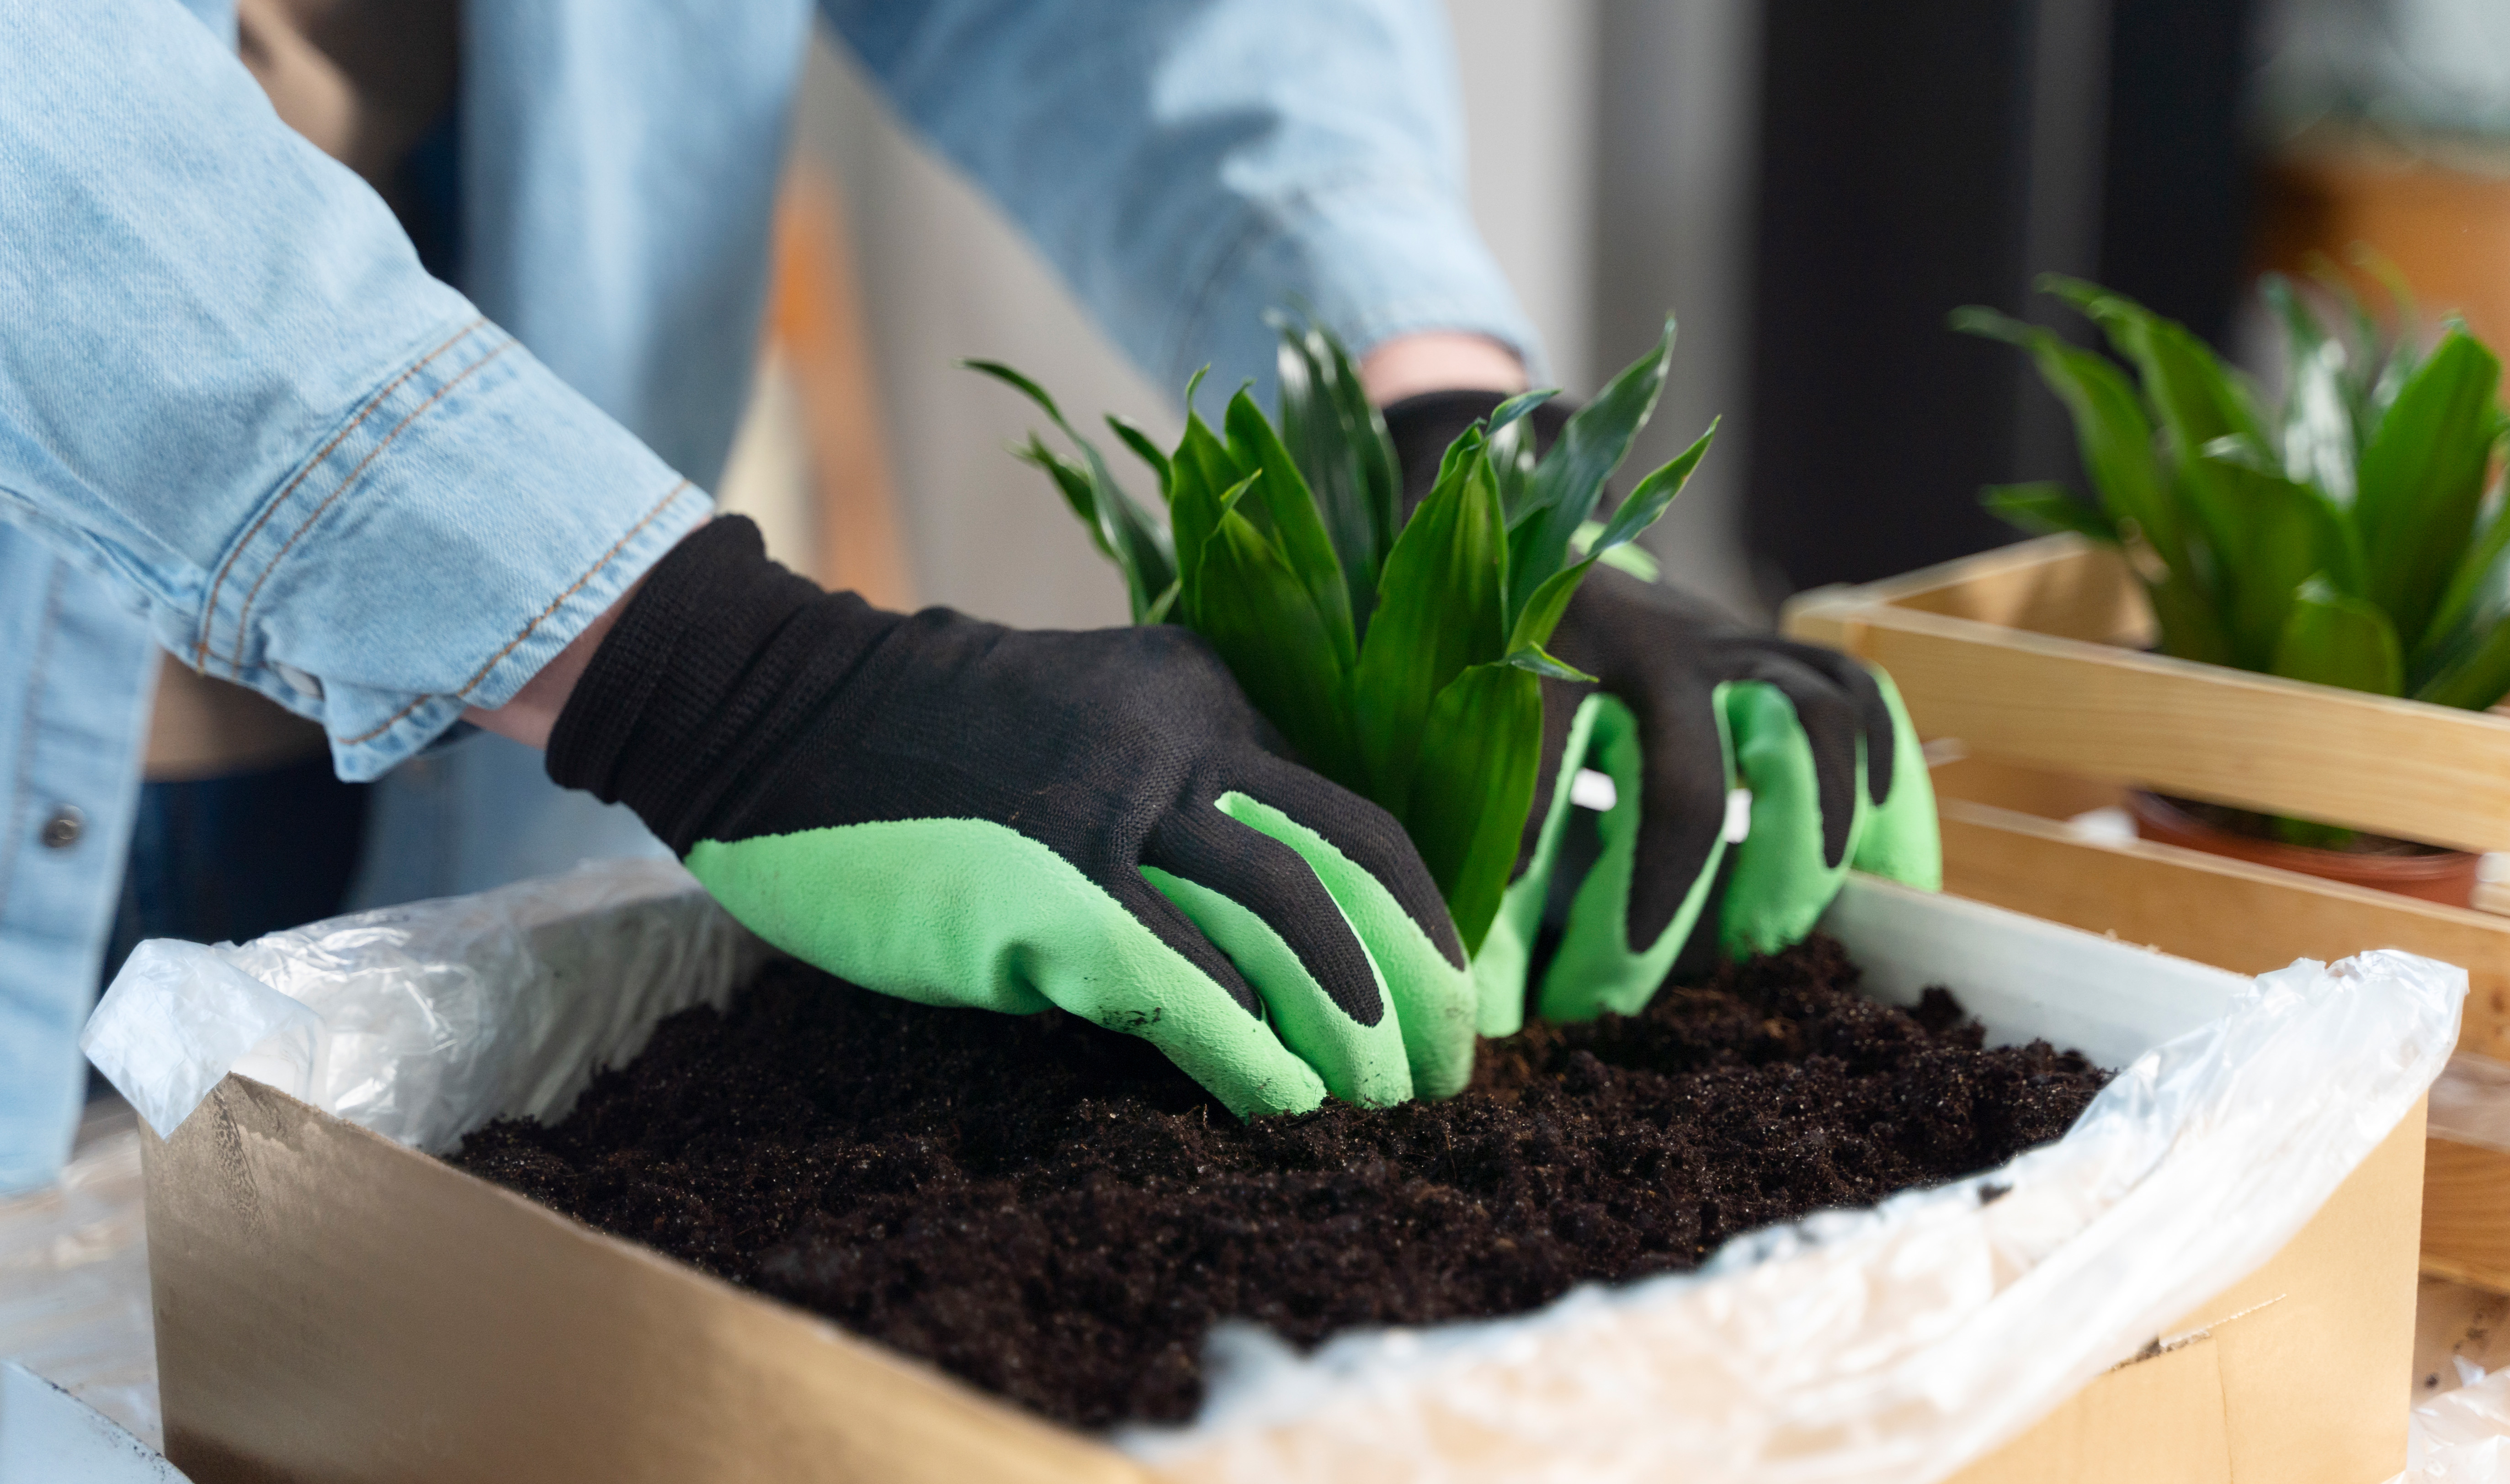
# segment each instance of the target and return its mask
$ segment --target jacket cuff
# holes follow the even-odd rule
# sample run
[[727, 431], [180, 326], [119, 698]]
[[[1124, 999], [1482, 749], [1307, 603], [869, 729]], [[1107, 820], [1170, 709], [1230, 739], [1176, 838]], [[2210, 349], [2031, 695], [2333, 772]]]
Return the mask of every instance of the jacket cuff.
[[239, 681], [325, 725], [341, 778], [373, 779], [455, 724], [465, 707], [501, 705], [710, 512], [710, 501], [492, 323], [475, 318], [445, 329], [346, 416], [258, 507], [209, 571], [193, 631], [160, 635], [179, 658], [206, 672]]

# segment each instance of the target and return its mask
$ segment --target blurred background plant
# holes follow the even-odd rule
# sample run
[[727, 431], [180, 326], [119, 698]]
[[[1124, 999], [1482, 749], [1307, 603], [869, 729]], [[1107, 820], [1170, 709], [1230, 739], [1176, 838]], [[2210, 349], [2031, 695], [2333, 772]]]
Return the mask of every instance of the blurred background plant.
[[[1982, 503], [2031, 532], [2069, 531], [2125, 550], [2149, 594], [2163, 652], [2180, 658], [2467, 709], [2488, 709], [2510, 692], [2510, 515], [2496, 486], [2496, 455], [2510, 430], [2498, 400], [2499, 360], [2453, 320], [2427, 348], [2418, 341], [2411, 301], [2399, 288], [2395, 331], [2387, 334], [2330, 264], [2321, 294], [2337, 311], [2331, 320], [2291, 280], [2268, 274], [2261, 291], [2281, 323], [2286, 351], [2279, 406], [2184, 326], [2095, 285], [2052, 276], [2041, 286], [2099, 325], [2135, 381], [2107, 357], [2071, 346], [2051, 331], [1974, 305], [1954, 313], [1954, 327], [2023, 347], [2071, 415], [2093, 504], [2054, 480], [1992, 487]], [[2296, 844], [2345, 845], [2350, 832], [2286, 819], [2277, 832]]]
[[2050, 481], [1993, 487], [1984, 502], [1999, 515], [2035, 533], [2067, 529], [2128, 551], [2147, 583], [2166, 654], [2281, 676], [2479, 710], [2510, 694], [2510, 588], [2502, 561], [2510, 524], [2494, 487], [2494, 454], [2510, 428], [2497, 400], [2500, 362], [2455, 322], [2425, 351], [2410, 321], [2387, 336], [2339, 280], [2331, 289], [2342, 313], [2332, 325], [2289, 280], [2269, 275], [2262, 291], [2284, 324], [2288, 353], [2280, 406], [2273, 405], [2185, 327], [2090, 283], [2052, 277], [2042, 286], [2097, 323], [2139, 379], [2132, 382], [2107, 358], [2069, 346], [2052, 332], [1974, 305], [1954, 314], [1955, 327], [2023, 346], [2071, 415], [2096, 505]]

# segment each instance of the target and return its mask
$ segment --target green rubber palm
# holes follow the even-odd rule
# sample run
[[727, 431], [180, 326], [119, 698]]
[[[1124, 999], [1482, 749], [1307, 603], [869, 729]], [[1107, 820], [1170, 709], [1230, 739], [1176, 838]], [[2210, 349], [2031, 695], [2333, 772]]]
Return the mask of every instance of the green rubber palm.
[[1162, 626], [1069, 634], [1013, 631], [940, 610], [899, 617], [819, 590], [767, 562], [747, 522], [719, 519], [660, 564], [594, 659], [551, 740], [551, 776], [633, 806], [735, 917], [780, 948], [864, 987], [929, 1004], [1025, 1013], [1052, 1006], [1151, 1042], [1240, 1116], [1305, 1111], [1331, 1095], [1374, 1105], [1460, 1091], [1471, 1071], [1473, 986], [1433, 881], [1390, 815], [1260, 746], [1261, 725], [1220, 661], [1191, 633]]
[[[1750, 632], [1671, 592], [1600, 569], [1573, 603], [1553, 650], [1601, 683], [1545, 682], [1545, 760], [1519, 871], [1474, 965], [1481, 1034], [1508, 1034], [1522, 1023], [1532, 944], [1554, 886], [1577, 774], [1589, 769], [1612, 780], [1615, 800], [1597, 821], [1599, 855], [1572, 896], [1559, 948], [1534, 1000], [1544, 1017], [1573, 1020], [1641, 1009], [1660, 986], [1704, 911], [1728, 854], [1733, 856], [1715, 931], [1730, 954], [1766, 953], [1802, 940], [1854, 867], [1932, 890], [1941, 882], [1932, 791], [1914, 731], [1888, 678], [1836, 653]], [[1728, 843], [1729, 792], [1737, 786], [1751, 791], [1748, 834]]]

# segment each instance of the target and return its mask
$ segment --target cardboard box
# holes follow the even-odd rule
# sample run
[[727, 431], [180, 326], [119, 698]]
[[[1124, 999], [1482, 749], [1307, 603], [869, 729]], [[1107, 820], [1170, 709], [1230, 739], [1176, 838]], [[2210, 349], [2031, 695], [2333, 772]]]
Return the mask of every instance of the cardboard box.
[[[2120, 804], [2130, 783], [2476, 850], [2510, 849], [2510, 716], [2433, 706], [2144, 654], [2154, 631], [2144, 594], [2118, 552], [2069, 535], [2035, 540], [1877, 584], [1820, 590], [1795, 598], [1782, 621], [1790, 635], [1845, 649], [1890, 670], [1923, 739], [1956, 742], [1959, 760], [1936, 770], [1948, 891], [2247, 973], [2391, 946], [2465, 967], [2471, 979], [2459, 1049], [2510, 1062], [2510, 917], [2439, 905], [2159, 844], [2090, 841], [2063, 824], [2078, 813]], [[2428, 1157], [2424, 1272], [2510, 1291], [2510, 1155], [2436, 1139]]]
[[[252, 1081], [230, 1075], [170, 1138], [144, 1135], [152, 1282], [168, 1454], [196, 1483], [467, 1481], [1141, 1480], [1159, 1476], [1093, 1438], [1045, 1423], [825, 1322], [610, 1237]], [[2098, 1376], [2049, 1417], [1958, 1476], [1967, 1484], [2131, 1479], [2378, 1484], [2403, 1465], [2422, 1113], [2418, 1103], [2270, 1260], [2152, 1335], [2151, 1352]], [[2114, 1063], [2219, 1016], [2239, 982], [2217, 971], [1967, 903], [1857, 881], [1830, 919], [1882, 998], [1907, 1003], [1927, 983], [1952, 982], [1998, 1038], [2040, 1033]], [[1426, 1445], [1455, 1476], [1524, 1476], [1470, 1414], [1451, 1417]], [[1539, 1390], [1550, 1367], [1539, 1351], [1491, 1357], [1472, 1387]], [[1330, 1452], [1272, 1477], [1385, 1478], [1392, 1469]], [[1894, 1273], [1859, 1274], [1864, 1305], [1885, 1307]], [[1214, 1477], [1188, 1463], [1164, 1477]], [[1764, 1267], [1713, 1282], [1743, 1284]]]

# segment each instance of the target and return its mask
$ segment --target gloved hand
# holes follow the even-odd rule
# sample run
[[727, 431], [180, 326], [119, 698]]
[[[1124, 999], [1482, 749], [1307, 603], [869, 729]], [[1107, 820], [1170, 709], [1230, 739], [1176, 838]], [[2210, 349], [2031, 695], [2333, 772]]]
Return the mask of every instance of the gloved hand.
[[[1728, 791], [1737, 785], [1751, 790], [1750, 831], [1737, 847], [1717, 928], [1721, 947], [1735, 954], [1772, 951], [1802, 939], [1833, 898], [1851, 866], [1933, 890], [1942, 874], [1932, 793], [1915, 733], [1887, 677], [1842, 654], [1752, 630], [1698, 600], [1601, 565], [1585, 578], [1549, 649], [1598, 682], [1543, 681], [1544, 752], [1516, 876], [1475, 962], [1481, 1034], [1507, 1035], [1522, 1024], [1529, 957], [1559, 860], [1575, 774], [1591, 768], [1613, 779], [1616, 800], [1597, 824], [1601, 853], [1577, 892], [1537, 1006], [1546, 1018], [1574, 1020], [1642, 1008], [1662, 982], [1698, 920], [1724, 860]], [[1411, 500], [1426, 492], [1446, 442], [1502, 400], [1488, 393], [1441, 393], [1405, 400], [1385, 411]], [[1570, 413], [1556, 400], [1534, 412], [1537, 446], [1546, 446]]]
[[926, 1003], [1030, 1013], [1051, 1005], [1149, 1040], [1241, 1117], [1305, 1110], [1332, 1095], [1373, 1105], [1459, 1091], [1471, 1072], [1474, 992], [1458, 936], [1427, 871], [1391, 816], [1263, 747], [1264, 724], [1199, 637], [1168, 626], [1079, 632], [1019, 632], [940, 609], [900, 616], [820, 589], [770, 561], [750, 521], [724, 516], [692, 536], [655, 567], [593, 657], [549, 740], [551, 777], [633, 808], [735, 916], [778, 947], [864, 987]]

